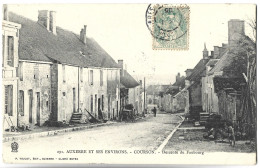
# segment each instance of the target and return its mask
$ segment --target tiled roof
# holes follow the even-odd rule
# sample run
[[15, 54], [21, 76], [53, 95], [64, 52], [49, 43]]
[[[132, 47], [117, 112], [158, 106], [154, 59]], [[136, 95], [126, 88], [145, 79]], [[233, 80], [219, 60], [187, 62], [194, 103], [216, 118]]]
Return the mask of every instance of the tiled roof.
[[120, 78], [120, 82], [124, 87], [129, 88], [133, 88], [139, 85], [140, 85], [125, 69], [124, 72], [124, 76], [121, 76]]
[[178, 93], [179, 91], [179, 86], [175, 85], [171, 85], [173, 86], [169, 86], [166, 91], [165, 93], [168, 94], [174, 95]]
[[151, 94], [159, 95], [161, 91], [162, 92], [166, 92], [166, 90], [172, 85], [149, 85], [146, 90], [147, 95], [153, 95]]
[[219, 72], [223, 70], [223, 68], [229, 65], [230, 65], [231, 61], [232, 63], [233, 57], [234, 55], [229, 53], [227, 50], [224, 54], [219, 60], [213, 68], [209, 71], [209, 75], [213, 74], [215, 72]]
[[[220, 72], [224, 70], [225, 68], [229, 67], [236, 58], [236, 57], [240, 55], [238, 55], [236, 52], [240, 50], [242, 46], [243, 47], [251, 47], [252, 50], [255, 50], [255, 45], [253, 41], [247, 36], [245, 36], [243, 40], [244, 44], [245, 42], [247, 46], [244, 46], [242, 45], [238, 47], [229, 49], [226, 50], [223, 55], [216, 64], [209, 72], [209, 75], [213, 74], [215, 72]], [[242, 55], [240, 56], [241, 58], [242, 56]]]
[[192, 73], [187, 77], [186, 78], [187, 80], [194, 81], [200, 80], [200, 78], [204, 75], [205, 67], [206, 63], [207, 65], [208, 59], [201, 59], [193, 69]]
[[50, 61], [55, 60], [61, 63], [75, 65], [75, 66], [90, 67], [118, 68], [117, 64], [109, 54], [103, 49], [99, 45], [95, 40], [91, 38], [87, 38], [86, 46], [79, 40], [79, 36], [70, 31], [57, 27], [57, 35], [55, 35], [50, 32], [45, 28], [36, 22], [18, 15], [10, 12], [9, 17], [10, 21], [21, 24], [19, 44], [19, 58], [23, 60], [38, 61]]

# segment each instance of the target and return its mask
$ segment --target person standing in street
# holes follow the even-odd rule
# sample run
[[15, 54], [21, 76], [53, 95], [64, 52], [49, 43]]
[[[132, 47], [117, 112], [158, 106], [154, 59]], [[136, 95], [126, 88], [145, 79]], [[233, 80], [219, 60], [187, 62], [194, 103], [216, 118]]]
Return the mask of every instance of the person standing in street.
[[155, 106], [153, 109], [154, 117], [156, 117], [156, 114], [157, 110]]

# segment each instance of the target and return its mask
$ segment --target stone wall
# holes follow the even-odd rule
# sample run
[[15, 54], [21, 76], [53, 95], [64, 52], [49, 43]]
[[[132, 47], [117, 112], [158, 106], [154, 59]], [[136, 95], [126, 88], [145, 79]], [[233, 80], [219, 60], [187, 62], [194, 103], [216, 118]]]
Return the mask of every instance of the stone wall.
[[[33, 124], [42, 125], [45, 121], [49, 120], [49, 119], [51, 112], [51, 99], [52, 101], [51, 92], [51, 64], [49, 63], [38, 63], [24, 62], [20, 62], [20, 65], [22, 65], [18, 67], [23, 69], [21, 70], [23, 78], [20, 78], [18, 82], [18, 89], [19, 91], [23, 91], [24, 95], [24, 115], [19, 114], [19, 119], [18, 117], [19, 123], [20, 125], [24, 125]], [[30, 124], [29, 119], [29, 92], [32, 92], [32, 121]], [[40, 115], [37, 115], [37, 94], [38, 92], [40, 103], [39, 102], [40, 107]]]

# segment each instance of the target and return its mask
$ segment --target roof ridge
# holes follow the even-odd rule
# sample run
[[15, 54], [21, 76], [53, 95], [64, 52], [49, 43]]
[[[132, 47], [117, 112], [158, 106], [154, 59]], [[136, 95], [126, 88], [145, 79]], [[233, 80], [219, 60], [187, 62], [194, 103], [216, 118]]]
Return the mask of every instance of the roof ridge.
[[[10, 11], [9, 16], [10, 20], [22, 24], [22, 28], [20, 29], [19, 52], [19, 56], [24, 60], [46, 61], [46, 60], [50, 61], [49, 57], [62, 63], [86, 67], [95, 67], [114, 68], [118, 68], [118, 66], [114, 59], [98, 44], [94, 38], [87, 38], [86, 45], [81, 42], [78, 34], [72, 31], [65, 29], [61, 27], [57, 26], [57, 36], [50, 33], [41, 25], [36, 21]], [[85, 53], [86, 57], [80, 56], [80, 51], [89, 51]]]

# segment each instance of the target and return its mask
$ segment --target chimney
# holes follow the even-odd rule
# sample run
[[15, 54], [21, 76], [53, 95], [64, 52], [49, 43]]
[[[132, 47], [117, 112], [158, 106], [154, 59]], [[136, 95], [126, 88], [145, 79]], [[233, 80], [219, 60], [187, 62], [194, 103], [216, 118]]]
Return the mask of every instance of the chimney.
[[84, 28], [81, 29], [80, 34], [80, 39], [85, 45], [86, 43], [86, 36], [87, 38], [86, 34], [87, 30], [87, 25], [84, 25]]
[[180, 74], [179, 72], [176, 76], [176, 82], [178, 83], [180, 80]]
[[57, 34], [56, 31], [56, 12], [54, 11], [50, 11], [50, 31], [54, 34], [56, 35]]
[[219, 57], [220, 51], [218, 46], [214, 46], [214, 52], [213, 52], [214, 54], [213, 58], [216, 59]]
[[120, 69], [120, 75], [123, 76], [124, 76], [124, 69], [123, 64], [124, 66], [123, 61], [124, 60], [118, 60], [118, 64]]
[[39, 11], [38, 12], [38, 23], [42, 25], [49, 31], [50, 31], [50, 24], [49, 11], [47, 10], [41, 10]]
[[222, 48], [226, 49], [228, 46], [227, 44], [223, 43], [222, 44]]
[[206, 47], [206, 43], [204, 43], [203, 57], [203, 59], [208, 59], [208, 51]]
[[9, 21], [8, 10], [8, 6], [5, 4], [3, 4], [3, 14], [2, 12], [3, 16], [3, 20]]
[[214, 58], [214, 51], [211, 51], [211, 53], [210, 57], [213, 58]]
[[192, 69], [188, 69], [184, 72], [186, 72], [186, 77], [190, 76], [191, 72], [192, 74]]
[[142, 80], [139, 81], [141, 88], [142, 86]]
[[245, 31], [244, 22], [243, 20], [233, 19], [228, 22], [228, 43], [229, 47], [233, 47], [238, 45], [238, 43], [239, 39], [245, 35]]

